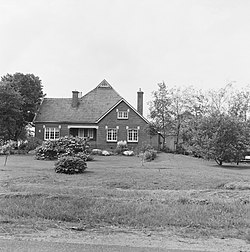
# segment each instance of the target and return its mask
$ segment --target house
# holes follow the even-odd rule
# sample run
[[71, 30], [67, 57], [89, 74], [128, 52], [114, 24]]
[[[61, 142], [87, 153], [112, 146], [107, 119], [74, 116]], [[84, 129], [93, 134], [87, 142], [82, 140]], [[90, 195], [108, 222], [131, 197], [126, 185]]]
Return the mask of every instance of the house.
[[150, 137], [147, 131], [149, 122], [143, 115], [143, 93], [140, 89], [137, 94], [137, 109], [130, 105], [124, 98], [120, 96], [106, 80], [103, 80], [98, 86], [83, 96], [77, 91], [72, 91], [72, 98], [44, 98], [39, 109], [37, 114], [34, 119], [35, 127], [35, 136], [40, 139], [45, 140], [54, 140], [64, 136], [76, 136], [88, 139], [93, 148], [108, 149], [115, 149], [119, 140], [126, 140], [129, 148], [134, 148], [141, 147], [143, 143], [150, 143]]

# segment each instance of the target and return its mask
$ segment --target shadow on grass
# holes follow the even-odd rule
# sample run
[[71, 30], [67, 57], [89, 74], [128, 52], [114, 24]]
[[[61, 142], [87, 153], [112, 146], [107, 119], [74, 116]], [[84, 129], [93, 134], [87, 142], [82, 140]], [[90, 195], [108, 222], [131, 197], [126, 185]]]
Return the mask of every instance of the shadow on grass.
[[213, 167], [226, 169], [237, 170], [243, 170], [250, 169], [250, 163], [248, 166], [244, 165], [228, 164], [227, 164], [220, 166], [216, 164], [212, 165]]
[[93, 171], [86, 170], [81, 174], [85, 175], [83, 174], [92, 174], [96, 172]]

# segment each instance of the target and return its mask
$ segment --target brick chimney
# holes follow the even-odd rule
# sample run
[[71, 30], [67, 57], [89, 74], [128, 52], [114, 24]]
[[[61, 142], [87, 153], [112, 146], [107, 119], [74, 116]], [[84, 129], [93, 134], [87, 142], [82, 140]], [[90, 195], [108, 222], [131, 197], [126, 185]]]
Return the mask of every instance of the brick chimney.
[[141, 87], [137, 93], [137, 110], [142, 116], [143, 114], [143, 96], [144, 92], [142, 90], [141, 92]]
[[72, 91], [72, 107], [76, 108], [78, 105], [78, 93], [80, 92], [76, 91]]

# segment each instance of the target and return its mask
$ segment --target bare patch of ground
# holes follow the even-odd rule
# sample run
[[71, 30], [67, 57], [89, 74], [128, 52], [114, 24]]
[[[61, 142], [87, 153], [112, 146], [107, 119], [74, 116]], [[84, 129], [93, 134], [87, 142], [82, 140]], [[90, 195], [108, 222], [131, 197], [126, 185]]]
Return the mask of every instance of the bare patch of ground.
[[182, 249], [195, 251], [226, 252], [245, 252], [250, 251], [250, 245], [243, 240], [230, 238], [221, 239], [214, 237], [191, 238], [179, 236], [175, 234], [174, 230], [168, 231], [145, 231], [131, 230], [114, 227], [107, 227], [88, 230], [89, 229], [77, 231], [73, 225], [71, 228], [59, 227], [55, 228], [51, 228], [44, 230], [33, 230], [33, 232], [29, 229], [27, 227], [21, 231], [16, 229], [16, 233], [0, 233], [0, 238], [11, 239], [16, 238], [26, 240], [49, 241], [53, 242], [70, 243], [102, 244], [107, 245], [115, 245], [139, 247], [153, 247], [169, 249]]

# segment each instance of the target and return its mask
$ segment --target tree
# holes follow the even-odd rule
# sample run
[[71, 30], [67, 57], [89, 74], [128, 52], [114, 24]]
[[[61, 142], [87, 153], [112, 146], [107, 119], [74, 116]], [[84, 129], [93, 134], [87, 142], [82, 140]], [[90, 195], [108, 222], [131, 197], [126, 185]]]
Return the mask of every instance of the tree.
[[176, 136], [176, 146], [177, 150], [178, 150], [181, 138], [182, 139], [183, 139], [183, 135], [186, 130], [187, 130], [189, 121], [192, 119], [192, 111], [193, 101], [194, 89], [191, 87], [187, 87], [183, 89], [181, 88], [176, 88], [176, 87], [170, 89], [171, 105], [170, 104], [171, 118], [171, 125], [172, 131]]
[[[170, 93], [166, 86], [164, 82], [158, 84], [158, 90], [153, 92], [153, 101], [150, 102], [150, 109], [149, 107], [150, 113], [150, 117], [152, 120], [152, 124], [157, 125], [157, 129], [162, 132], [164, 138], [165, 140], [167, 134], [171, 128], [171, 110], [170, 112], [171, 98]], [[165, 144], [165, 142], [163, 146], [164, 148]]]
[[1, 134], [4, 139], [12, 140], [16, 140], [21, 139], [25, 137], [25, 127], [32, 121], [37, 110], [41, 100], [44, 96], [42, 89], [41, 80], [37, 77], [32, 74], [15, 73], [14, 75], [7, 74], [1, 78], [0, 87], [0, 103], [1, 113], [0, 124]]
[[0, 83], [0, 136], [5, 140], [14, 139], [12, 140], [17, 140], [22, 133], [25, 125], [25, 122], [22, 115], [22, 111], [21, 109], [23, 105], [23, 100], [19, 92], [15, 91], [10, 85], [5, 85], [7, 84]]
[[239, 91], [234, 93], [232, 96], [230, 101], [229, 114], [238, 118], [244, 121], [247, 121], [247, 116], [249, 111], [250, 101], [250, 94], [249, 87], [248, 89]]
[[16, 73], [12, 75], [10, 74], [4, 75], [6, 76], [1, 77], [1, 81], [12, 87], [12, 88], [22, 96], [23, 102], [21, 108], [24, 119], [27, 123], [32, 121], [34, 117], [42, 98], [44, 97], [44, 93], [43, 95], [41, 80], [36, 76], [32, 74], [31, 74]]
[[205, 117], [201, 120], [196, 132], [193, 136], [193, 150], [201, 157], [209, 159], [214, 159], [220, 166], [225, 162], [235, 162], [238, 164], [243, 157], [248, 148], [249, 148], [250, 134], [249, 135], [250, 126], [248, 122], [244, 122], [238, 118], [223, 113], [221, 114], [212, 114], [211, 116]]

